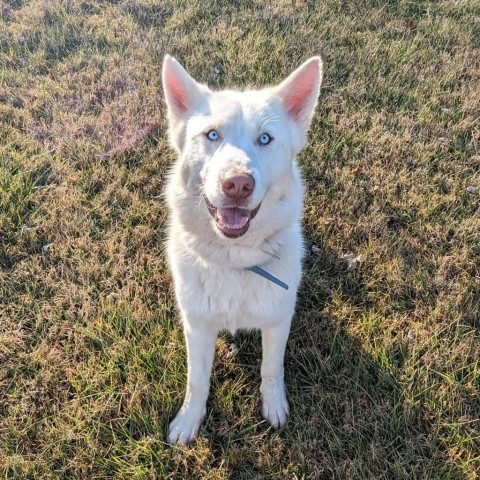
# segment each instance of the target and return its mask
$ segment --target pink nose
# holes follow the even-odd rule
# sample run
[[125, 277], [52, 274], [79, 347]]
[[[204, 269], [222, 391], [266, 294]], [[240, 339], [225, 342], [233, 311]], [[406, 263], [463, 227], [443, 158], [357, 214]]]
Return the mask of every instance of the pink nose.
[[226, 196], [237, 199], [245, 199], [249, 197], [252, 193], [255, 185], [255, 180], [251, 175], [245, 174], [241, 174], [222, 180], [222, 189]]

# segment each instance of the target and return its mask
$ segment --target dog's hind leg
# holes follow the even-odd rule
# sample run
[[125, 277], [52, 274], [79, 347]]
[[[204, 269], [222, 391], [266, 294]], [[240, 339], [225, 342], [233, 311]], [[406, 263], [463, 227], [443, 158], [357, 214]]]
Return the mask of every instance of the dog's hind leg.
[[260, 389], [262, 397], [262, 413], [264, 418], [275, 428], [279, 428], [285, 424], [289, 413], [289, 407], [286, 395], [284, 381], [284, 357], [286, 345], [290, 329], [290, 321], [285, 321], [284, 323], [273, 327], [262, 329], [262, 340], [263, 356], [261, 370], [262, 381]]
[[169, 426], [168, 439], [170, 443], [177, 443], [186, 444], [192, 441], [197, 435], [198, 431], [206, 412], [206, 402], [208, 397], [210, 376], [214, 355], [217, 333], [209, 330], [192, 328], [187, 322], [184, 322], [184, 331], [186, 340], [188, 367], [188, 376], [186, 393], [183, 405], [174, 419]]

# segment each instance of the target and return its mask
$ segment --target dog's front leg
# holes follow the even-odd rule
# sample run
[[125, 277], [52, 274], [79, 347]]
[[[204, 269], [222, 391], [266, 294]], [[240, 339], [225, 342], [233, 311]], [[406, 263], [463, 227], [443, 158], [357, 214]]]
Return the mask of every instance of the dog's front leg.
[[186, 322], [184, 322], [184, 332], [186, 341], [188, 369], [188, 376], [186, 393], [183, 405], [174, 419], [169, 426], [168, 438], [170, 443], [177, 443], [186, 444], [193, 440], [197, 435], [201, 423], [206, 413], [206, 402], [208, 397], [210, 376], [214, 353], [217, 333], [203, 329], [197, 329], [193, 328]]
[[262, 329], [262, 342], [263, 356], [261, 370], [262, 381], [260, 389], [262, 397], [262, 413], [264, 418], [275, 428], [279, 428], [285, 424], [289, 413], [289, 407], [285, 391], [284, 376], [284, 357], [286, 345], [290, 329], [290, 320], [284, 324], [269, 328]]

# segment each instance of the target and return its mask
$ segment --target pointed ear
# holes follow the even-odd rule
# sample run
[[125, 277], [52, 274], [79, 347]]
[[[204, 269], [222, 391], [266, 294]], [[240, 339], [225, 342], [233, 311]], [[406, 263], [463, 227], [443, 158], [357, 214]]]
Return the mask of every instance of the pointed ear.
[[163, 64], [163, 84], [164, 92], [169, 114], [169, 118], [171, 123], [181, 120], [185, 120], [200, 102], [202, 97], [202, 93], [209, 89], [200, 85], [191, 77], [177, 60], [166, 54]]
[[291, 119], [299, 125], [304, 134], [307, 133], [317, 100], [322, 77], [323, 62], [318, 55], [309, 59], [281, 83], [276, 88], [276, 94], [280, 99], [287, 113]]

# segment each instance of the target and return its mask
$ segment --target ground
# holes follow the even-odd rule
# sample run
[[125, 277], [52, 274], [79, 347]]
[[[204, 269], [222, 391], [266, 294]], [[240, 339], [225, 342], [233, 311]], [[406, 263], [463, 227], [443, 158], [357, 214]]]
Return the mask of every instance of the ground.
[[[185, 479], [477, 479], [480, 475], [480, 273], [480, 191], [480, 7], [477, 0], [404, 1], [297, 1], [45, 0], [0, 1], [0, 476], [7, 479]], [[305, 272], [285, 361], [291, 416], [286, 428], [274, 433], [261, 419], [259, 393], [261, 348], [259, 334], [221, 335], [218, 344], [207, 416], [198, 439], [192, 446], [171, 448], [166, 442], [167, 425], [182, 402], [186, 378], [185, 349], [164, 252], [166, 209], [162, 194], [167, 170], [176, 157], [168, 145], [160, 72], [164, 53], [175, 55], [196, 78], [214, 88], [235, 85], [242, 87], [276, 83], [310, 56], [321, 53], [325, 64], [324, 82], [306, 150], [299, 157], [307, 188], [303, 221], [307, 245]], [[346, 255], [361, 256], [349, 271]], [[232, 342], [240, 348], [236, 357], [228, 354]]]

